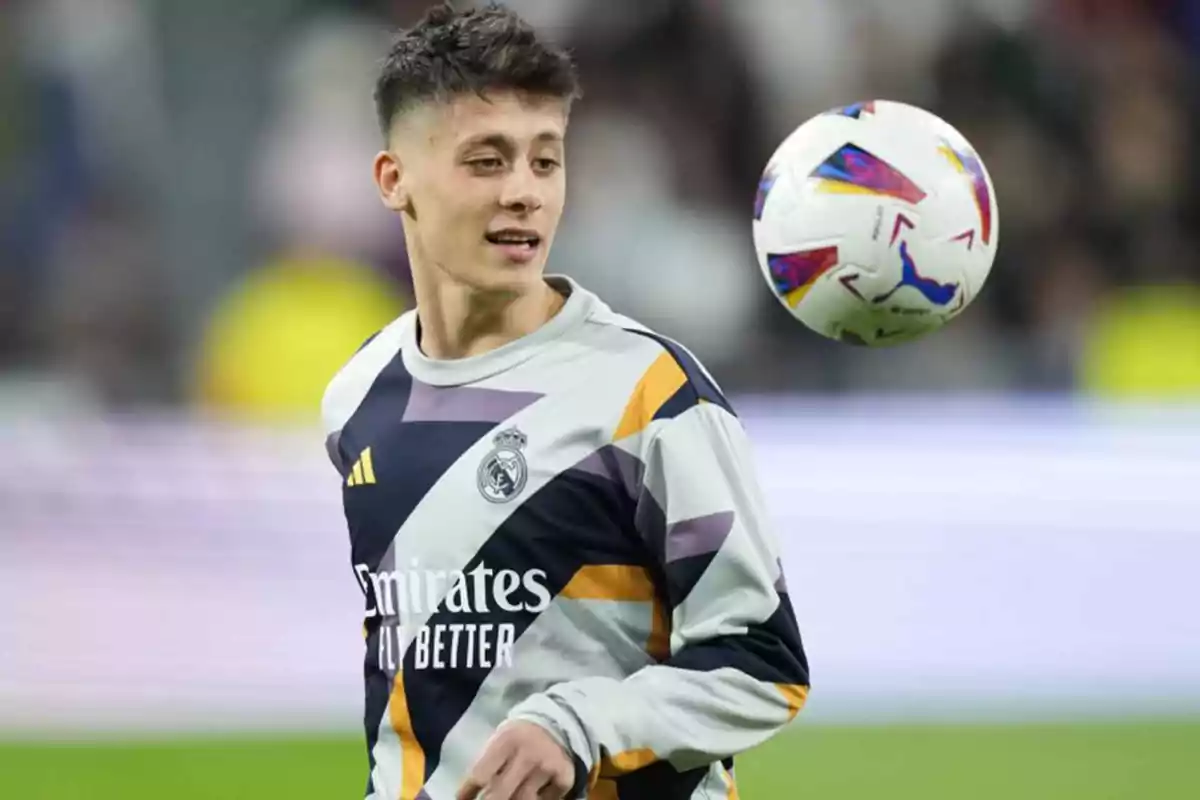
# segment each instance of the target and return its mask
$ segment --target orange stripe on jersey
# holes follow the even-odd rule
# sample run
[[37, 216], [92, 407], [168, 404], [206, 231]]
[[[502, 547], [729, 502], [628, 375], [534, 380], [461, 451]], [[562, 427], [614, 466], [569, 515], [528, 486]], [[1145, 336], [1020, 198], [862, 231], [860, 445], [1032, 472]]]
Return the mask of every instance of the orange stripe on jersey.
[[806, 701], [809, 690], [807, 686], [792, 684], [775, 684], [776, 687], [783, 695], [787, 702], [789, 710], [789, 720], [795, 717], [804, 705]]
[[613, 778], [636, 771], [652, 764], [659, 760], [654, 751], [648, 748], [641, 748], [621, 752], [602, 758], [599, 772], [600, 778]]
[[728, 789], [727, 800], [739, 800], [739, 793], [737, 788], [736, 779], [730, 770], [724, 769], [724, 773], [726, 777], [728, 785]]
[[415, 735], [408, 707], [402, 673], [395, 678], [389, 704], [390, 721], [400, 740], [402, 765], [401, 789], [399, 800], [415, 800], [423, 786], [425, 769], [425, 754]]
[[650, 575], [644, 568], [624, 565], [591, 565], [580, 568], [559, 595], [567, 599], [584, 600], [607, 600], [651, 603], [651, 626], [646, 646], [649, 655], [660, 662], [670, 656], [670, 618], [664, 605], [657, 594]]
[[635, 388], [627, 404], [623, 415], [614, 435], [614, 440], [618, 441], [633, 435], [645, 429], [654, 418], [656, 412], [687, 382], [687, 376], [673, 356], [667, 352], [663, 352], [645, 372]]
[[579, 569], [561, 592], [561, 596], [568, 599], [587, 600], [640, 601], [650, 602], [656, 599], [655, 588], [647, 570], [641, 567], [621, 565], [589, 565]]
[[607, 779], [600, 779], [590, 791], [587, 796], [587, 800], [620, 800], [615, 781]]

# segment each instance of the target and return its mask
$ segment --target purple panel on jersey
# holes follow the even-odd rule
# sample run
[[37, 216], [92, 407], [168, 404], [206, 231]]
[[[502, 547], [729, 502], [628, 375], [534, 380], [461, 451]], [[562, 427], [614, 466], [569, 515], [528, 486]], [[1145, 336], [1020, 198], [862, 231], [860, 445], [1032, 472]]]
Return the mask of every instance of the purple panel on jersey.
[[645, 467], [641, 460], [634, 455], [616, 446], [607, 446], [596, 451], [577, 464], [573, 469], [611, 481], [621, 487], [629, 499], [636, 500], [641, 491], [643, 477]]
[[407, 405], [402, 418], [402, 422], [490, 422], [497, 423], [507, 419], [543, 397], [537, 393], [466, 387], [437, 387], [414, 380]]
[[692, 556], [715, 553], [722, 547], [732, 528], [734, 513], [729, 510], [708, 515], [680, 521], [670, 526], [666, 536], [666, 561], [669, 563]]

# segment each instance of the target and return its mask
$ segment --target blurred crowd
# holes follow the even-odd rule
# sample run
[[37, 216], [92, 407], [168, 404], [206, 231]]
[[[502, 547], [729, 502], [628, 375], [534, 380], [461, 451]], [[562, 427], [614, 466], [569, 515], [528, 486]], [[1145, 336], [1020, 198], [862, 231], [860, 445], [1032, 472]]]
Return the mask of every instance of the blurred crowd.
[[[577, 54], [586, 92], [570, 123], [568, 212], [550, 261], [623, 311], [689, 344], [730, 392], [986, 391], [1168, 396], [1200, 392], [1200, 167], [1196, 155], [1200, 3], [1184, 0], [511, 0], [508, 4]], [[328, 377], [361, 340], [410, 305], [410, 286], [399, 222], [381, 209], [371, 184], [369, 162], [380, 144], [370, 98], [374, 75], [392, 29], [415, 21], [429, 3], [422, 0], [257, 0], [251, 3], [181, 3], [158, 0], [9, 0], [0, 10], [0, 405], [126, 408], [179, 405], [273, 415], [311, 415]], [[766, 290], [754, 262], [748, 219], [759, 173], [775, 146], [802, 120], [831, 107], [874, 96], [913, 102], [943, 115], [972, 141], [996, 180], [1000, 217], [1000, 254], [983, 295], [953, 326], [917, 344], [877, 352], [825, 341], [794, 323]]]

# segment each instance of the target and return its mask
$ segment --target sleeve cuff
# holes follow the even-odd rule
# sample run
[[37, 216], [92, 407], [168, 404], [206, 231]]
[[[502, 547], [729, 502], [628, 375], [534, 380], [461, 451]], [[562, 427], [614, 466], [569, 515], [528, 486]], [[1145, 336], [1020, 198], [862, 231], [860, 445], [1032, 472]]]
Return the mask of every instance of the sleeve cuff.
[[510, 712], [508, 719], [525, 721], [538, 725], [547, 731], [572, 757], [575, 768], [575, 782], [568, 799], [573, 800], [586, 798], [591, 786], [591, 773], [594, 760], [591, 746], [583, 726], [572, 711], [559, 702], [545, 695], [537, 695], [520, 704]]

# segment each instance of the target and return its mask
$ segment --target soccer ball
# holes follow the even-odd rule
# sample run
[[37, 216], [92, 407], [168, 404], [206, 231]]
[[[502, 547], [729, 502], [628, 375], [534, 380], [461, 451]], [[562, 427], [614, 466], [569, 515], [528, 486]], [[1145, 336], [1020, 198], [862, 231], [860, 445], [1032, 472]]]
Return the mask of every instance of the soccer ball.
[[824, 336], [856, 345], [879, 346], [914, 340], [936, 330], [961, 313], [979, 293], [993, 265], [998, 239], [998, 215], [993, 185], [984, 164], [964, 137], [944, 120], [925, 110], [898, 102], [875, 100], [831, 110], [806, 121], [783, 142], [770, 159], [759, 184], [754, 208], [753, 235], [760, 268], [773, 293], [795, 318]]

